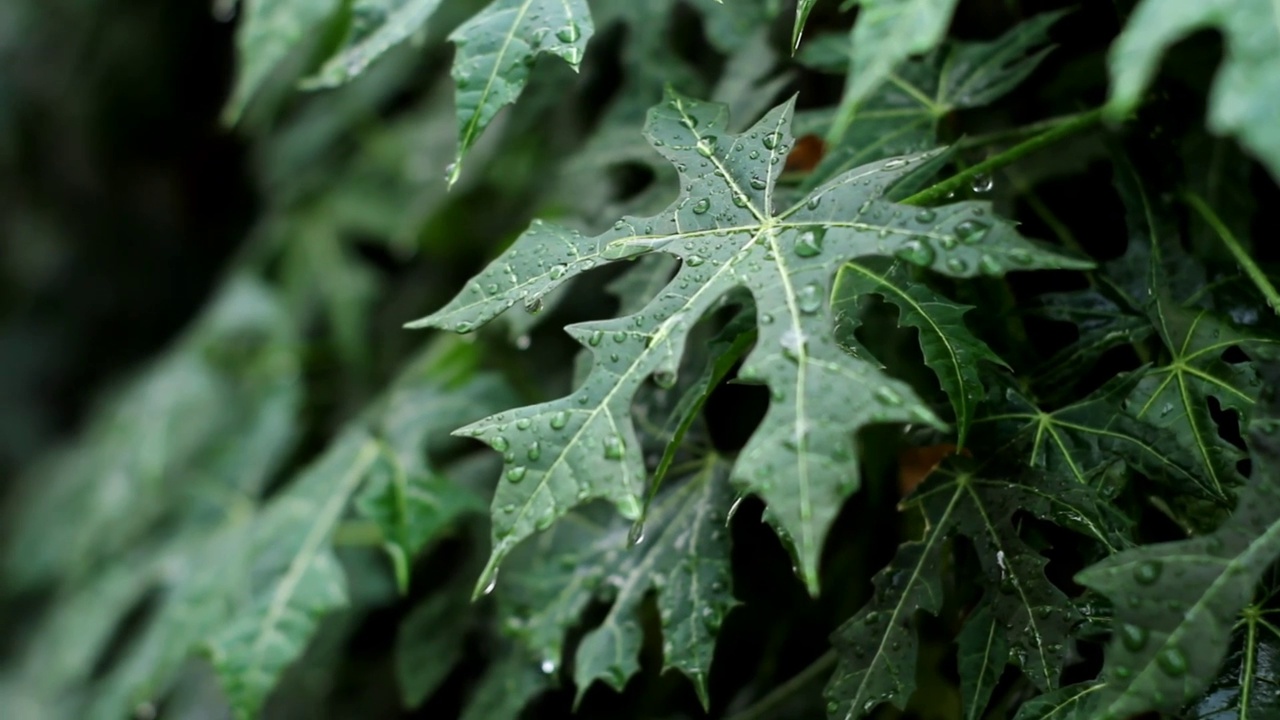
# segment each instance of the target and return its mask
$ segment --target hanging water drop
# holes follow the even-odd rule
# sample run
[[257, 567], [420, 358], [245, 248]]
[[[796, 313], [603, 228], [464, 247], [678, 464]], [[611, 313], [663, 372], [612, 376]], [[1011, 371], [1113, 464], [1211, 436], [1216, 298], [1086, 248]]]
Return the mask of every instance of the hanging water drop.
[[634, 546], [641, 544], [645, 538], [645, 528], [644, 519], [642, 518], [632, 524], [628, 534], [628, 541], [629, 545]]
[[482, 595], [489, 595], [495, 590], [497, 579], [497, 571], [495, 570], [491, 576], [488, 583], [482, 591]]
[[987, 173], [978, 173], [972, 179], [971, 186], [972, 192], [981, 194], [990, 192], [994, 186], [994, 179], [992, 175]]

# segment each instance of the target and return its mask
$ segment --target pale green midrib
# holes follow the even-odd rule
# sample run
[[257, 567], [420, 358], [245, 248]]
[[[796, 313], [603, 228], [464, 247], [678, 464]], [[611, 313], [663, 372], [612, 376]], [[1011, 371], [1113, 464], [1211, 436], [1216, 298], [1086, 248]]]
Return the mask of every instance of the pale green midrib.
[[[906, 585], [892, 613], [887, 627], [892, 630], [896, 624], [897, 619], [903, 610], [903, 606], [908, 590], [914, 586], [920, 574], [920, 569], [929, 556], [932, 547], [938, 539], [944, 535], [943, 529], [947, 526], [951, 514], [963, 490], [960, 484], [956, 482], [952, 497], [946, 509], [934, 528]], [[862, 676], [862, 680], [852, 698], [850, 709], [843, 720], [854, 720], [862, 708], [860, 702], [868, 681], [874, 674], [875, 666], [883, 655], [885, 645], [888, 641], [889, 632], [884, 632], [871, 663]]]
[[[1245, 549], [1233, 559], [1221, 558], [1227, 564], [1201, 596], [1183, 615], [1183, 620], [1164, 640], [1159, 651], [1150, 654], [1150, 658], [1141, 671], [1134, 676], [1128, 687], [1132, 688], [1151, 673], [1157, 664], [1156, 659], [1160, 653], [1171, 646], [1175, 646], [1186, 628], [1193, 622], [1193, 618], [1203, 612], [1209, 612], [1205, 609], [1206, 599], [1216, 594], [1221, 584], [1228, 579], [1234, 580], [1236, 575], [1228, 571], [1234, 566], [1242, 566], [1248, 564], [1272, 543], [1280, 544], [1280, 519], [1277, 519], [1262, 533], [1249, 542]], [[1118, 703], [1127, 697], [1127, 692], [1122, 692], [1108, 708], [1108, 712], [1112, 712]], [[1271, 554], [1275, 555], [1277, 550], [1273, 549]], [[1164, 672], [1156, 668], [1155, 672]]]
[[[982, 663], [978, 676], [980, 683], [983, 676], [984, 676], [990, 660], [991, 650], [997, 630], [994, 618], [989, 627], [988, 632], [986, 645], [984, 649]], [[966, 719], [978, 718], [977, 712], [981, 709], [978, 705], [979, 694], [975, 693], [971, 700], [972, 701], [966, 714]]]
[[505, 57], [508, 47], [513, 40], [518, 29], [533, 0], [525, 0], [521, 5], [504, 39], [480, 96], [480, 100], [476, 106], [461, 139], [461, 148], [468, 148], [474, 141], [474, 134], [480, 118], [481, 112], [486, 103], [502, 64], [501, 60]]
[[337, 521], [350, 496], [363, 479], [368, 467], [377, 455], [376, 445], [366, 440], [360, 447], [355, 460], [338, 486], [338, 492], [332, 493], [321, 509], [287, 571], [277, 586], [267, 612], [259, 626], [251, 652], [250, 671], [259, 668], [264, 642], [282, 616], [294, 592], [320, 548], [321, 544]]
[[[1023, 606], [1027, 609], [1028, 621], [1035, 635], [1035, 648], [1040, 657], [1044, 674], [1043, 678], [1048, 688], [1053, 686], [1050, 664], [1045, 654], [1044, 643], [1042, 633], [1036, 621], [1036, 614], [1027, 597], [1022, 583], [1012, 569], [1012, 553], [1005, 553], [1006, 562], [1009, 566], [1009, 575], [1015, 579], [1014, 585], [1022, 602]], [[981, 499], [974, 490], [971, 483], [966, 482], [961, 485], [970, 495], [975, 507], [980, 515], [991, 539], [1003, 549], [1003, 545]], [[1002, 574], [1006, 568], [1000, 567]]]

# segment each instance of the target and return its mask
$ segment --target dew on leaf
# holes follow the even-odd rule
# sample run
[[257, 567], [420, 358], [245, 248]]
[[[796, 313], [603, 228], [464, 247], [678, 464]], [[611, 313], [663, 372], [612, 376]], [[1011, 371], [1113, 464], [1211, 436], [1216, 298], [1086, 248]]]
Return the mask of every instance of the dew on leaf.
[[1129, 650], [1133, 652], [1139, 652], [1145, 647], [1149, 634], [1146, 629], [1129, 623], [1121, 624], [1118, 632], [1123, 645]]
[[561, 42], [570, 43], [577, 41], [581, 37], [581, 32], [577, 23], [572, 22], [556, 31], [556, 36]]
[[508, 481], [514, 484], [521, 482], [524, 478], [528, 470], [523, 466], [515, 466], [508, 469], [505, 476]]
[[797, 293], [797, 305], [802, 313], [809, 314], [813, 314], [819, 311], [823, 304], [823, 289], [816, 283], [809, 283], [802, 287]]
[[685, 260], [686, 264], [692, 267], [696, 267], [700, 266], [705, 263], [705, 258], [695, 254], [688, 256]]
[[457, 334], [466, 334], [473, 331], [474, 327], [471, 322], [464, 321], [460, 321], [455, 324], [454, 329]]
[[989, 227], [986, 223], [977, 220], [967, 219], [957, 224], [954, 230], [956, 235], [962, 243], [971, 244], [976, 244], [981, 242], [984, 238]]
[[748, 183], [754, 190], [763, 190], [768, 186], [765, 180], [757, 176], [752, 176]]
[[540, 458], [541, 452], [540, 443], [537, 441], [532, 441], [529, 446], [527, 452], [527, 456], [530, 461], [535, 461]]
[[932, 223], [936, 218], [936, 212], [930, 208], [925, 208], [918, 211], [915, 216], [916, 221], [922, 224]]
[[610, 436], [604, 440], [604, 458], [612, 460], [620, 460], [624, 458], [625, 454], [625, 449], [622, 440], [616, 436]]
[[1156, 656], [1157, 664], [1162, 671], [1171, 676], [1178, 677], [1186, 674], [1188, 667], [1188, 661], [1185, 654], [1179, 648], [1171, 646], [1164, 649]]
[[1139, 583], [1145, 585], [1150, 585], [1156, 582], [1159, 578], [1163, 569], [1162, 563], [1158, 561], [1144, 561], [1135, 566], [1133, 571], [1134, 579]]
[[825, 232], [819, 228], [811, 228], [800, 233], [795, 243], [794, 250], [797, 255], [804, 258], [810, 258], [821, 254], [823, 247], [823, 243]]
[[549, 424], [552, 429], [557, 430], [561, 430], [567, 425], [568, 419], [568, 412], [562, 410], [556, 412], [551, 416]]
[[716, 136], [706, 136], [698, 139], [695, 148], [699, 155], [709, 158], [713, 156], [716, 148], [717, 142]]
[[490, 444], [493, 449], [499, 452], [503, 452], [507, 450], [509, 446], [508, 440], [504, 436], [498, 435], [491, 439]]
[[927, 267], [933, 263], [936, 253], [932, 246], [922, 239], [913, 239], [906, 242], [895, 252], [895, 256], [902, 260], [921, 266]]
[[766, 149], [772, 150], [777, 147], [782, 140], [782, 135], [778, 132], [771, 132], [764, 135], [762, 139], [762, 143]]
[[963, 258], [953, 257], [947, 260], [946, 264], [949, 270], [958, 273], [965, 273], [969, 268], [968, 263]]
[[692, 211], [696, 214], [704, 214], [709, 211], [711, 205], [710, 200], [706, 198], [702, 198], [695, 202], [692, 207]]
[[677, 377], [675, 373], [668, 370], [663, 370], [654, 373], [653, 378], [655, 384], [659, 387], [664, 389], [673, 387], [676, 383]]

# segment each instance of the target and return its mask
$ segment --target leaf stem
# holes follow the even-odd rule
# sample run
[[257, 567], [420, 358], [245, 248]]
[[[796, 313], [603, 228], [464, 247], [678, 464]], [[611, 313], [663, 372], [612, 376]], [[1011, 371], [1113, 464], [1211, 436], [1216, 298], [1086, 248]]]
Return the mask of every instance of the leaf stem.
[[925, 205], [944, 199], [950, 194], [969, 185], [976, 176], [983, 175], [1010, 164], [1029, 154], [1052, 144], [1062, 139], [1090, 128], [1101, 122], [1103, 115], [1102, 107], [1075, 116], [1040, 133], [1000, 153], [970, 167], [899, 202], [908, 205]]
[[784, 700], [800, 689], [807, 685], [820, 675], [829, 670], [836, 662], [837, 658], [834, 650], [829, 650], [799, 673], [777, 687], [758, 701], [742, 711], [731, 716], [728, 720], [757, 720], [764, 717]]
[[1068, 122], [1073, 121], [1088, 113], [1085, 112], [1056, 116], [1031, 123], [982, 134], [964, 137], [960, 137], [954, 144], [957, 149], [971, 149], [1040, 133]]
[[1250, 256], [1248, 252], [1212, 208], [1198, 195], [1189, 191], [1181, 193], [1181, 199], [1199, 214], [1202, 218], [1214, 231], [1244, 271], [1264, 297], [1274, 312], [1280, 315], [1280, 294], [1262, 270]]

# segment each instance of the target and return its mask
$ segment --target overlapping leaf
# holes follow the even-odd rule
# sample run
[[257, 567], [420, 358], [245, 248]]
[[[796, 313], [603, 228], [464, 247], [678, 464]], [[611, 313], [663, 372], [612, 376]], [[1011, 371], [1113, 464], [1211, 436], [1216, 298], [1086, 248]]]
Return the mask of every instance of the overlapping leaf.
[[[991, 671], [997, 678], [1007, 660], [1012, 660], [1040, 690], [1054, 689], [1067, 656], [1070, 630], [1078, 617], [1068, 598], [1043, 575], [1047, 559], [1021, 539], [1012, 516], [1022, 511], [1055, 523], [1067, 516], [1075, 529], [1089, 529], [1094, 540], [1108, 542], [1100, 499], [1090, 488], [1053, 477], [1033, 475], [1027, 485], [981, 478], [966, 471], [935, 473], [908, 503], [921, 509], [928, 523], [922, 539], [902, 545], [892, 562], [874, 577], [875, 590], [872, 600], [832, 636], [840, 662], [825, 692], [831, 703], [829, 717], [851, 720], [868, 715], [877, 705], [888, 702], [903, 709], [916, 688], [917, 637], [916, 612], [939, 613], [944, 591], [942, 567], [950, 539], [959, 534], [971, 539], [984, 575], [982, 607], [972, 620], [980, 627], [965, 630], [962, 650], [972, 663], [999, 663], [992, 671], [970, 668], [962, 670], [974, 687], [989, 684]], [[998, 642], [983, 625], [984, 618], [997, 618]], [[982, 692], [975, 689], [967, 698], [980, 704]], [[972, 649], [990, 643], [994, 646], [979, 653]]]
[[272, 72], [321, 22], [336, 12], [339, 6], [338, 0], [240, 0], [241, 21], [237, 33], [237, 47], [240, 66], [232, 95], [224, 112], [224, 119], [229, 122], [237, 121], [251, 99], [265, 83]]
[[950, 399], [954, 410], [958, 445], [964, 446], [975, 409], [984, 394], [980, 373], [982, 361], [1003, 367], [1003, 361], [966, 327], [963, 316], [971, 307], [955, 303], [933, 291], [928, 285], [912, 277], [902, 262], [859, 260], [842, 265], [836, 280], [832, 303], [838, 317], [842, 312], [855, 319], [858, 298], [872, 294], [879, 295], [899, 309], [899, 326], [916, 327], [925, 363], [935, 372], [942, 388]]
[[341, 47], [314, 76], [305, 82], [305, 86], [315, 88], [336, 86], [354, 78], [387, 51], [422, 30], [426, 22], [439, 5], [441, 0], [356, 0], [352, 3], [350, 25]]
[[1124, 718], [1150, 710], [1176, 712], [1199, 697], [1216, 676], [1230, 645], [1237, 618], [1248, 605], [1261, 578], [1280, 554], [1280, 446], [1276, 439], [1280, 426], [1272, 406], [1267, 417], [1254, 421], [1249, 438], [1254, 470], [1249, 484], [1238, 490], [1236, 512], [1216, 532], [1187, 540], [1140, 547], [1117, 554], [1079, 573], [1077, 581], [1104, 594], [1113, 601], [1116, 623], [1102, 676], [1105, 686], [1076, 718]]
[[[907, 55], [897, 55], [879, 76], [863, 74], [859, 83], [867, 85], [856, 97], [848, 89], [833, 121], [832, 134], [836, 139], [809, 182], [822, 182], [836, 174], [883, 157], [916, 152], [937, 145], [937, 128], [942, 119], [954, 110], [981, 107], [1005, 95], [1025, 79], [1054, 47], [1047, 44], [1047, 31], [1063, 14], [1057, 12], [1041, 14], [1011, 29], [1004, 36], [988, 42], [951, 42], [919, 60], [906, 60]], [[806, 44], [797, 59], [815, 69], [849, 73], [849, 83], [852, 88], [860, 54], [850, 63], [850, 39], [844, 36], [821, 36]], [[861, 19], [854, 30], [856, 48], [862, 25]], [[926, 51], [937, 41], [929, 41]]]
[[1272, 0], [1207, 0], [1189, 3], [1169, 3], [1158, 0], [1145, 0], [1135, 8], [1124, 30], [1111, 49], [1109, 61], [1113, 92], [1108, 107], [1114, 116], [1123, 116], [1137, 105], [1166, 50], [1183, 38], [1201, 29], [1214, 28], [1223, 32], [1226, 49], [1210, 95], [1208, 125], [1216, 133], [1234, 136], [1269, 168], [1273, 177], [1280, 178], [1280, 127], [1274, 121], [1277, 111], [1276, 98], [1280, 96], [1280, 18]]
[[1274, 606], [1275, 590], [1273, 586], [1243, 610], [1237, 622], [1222, 668], [1201, 699], [1194, 704], [1187, 716], [1196, 720], [1260, 720], [1280, 715], [1280, 624], [1277, 620], [1280, 614]]
[[734, 498], [727, 481], [727, 465], [712, 457], [702, 467], [654, 500], [642, 527], [610, 515], [575, 513], [566, 517], [515, 558], [499, 592], [510, 631], [539, 658], [546, 673], [560, 668], [564, 636], [593, 598], [608, 597], [612, 606], [602, 622], [583, 638], [576, 652], [574, 675], [579, 697], [599, 678], [620, 691], [638, 669], [643, 635], [639, 612], [642, 599], [655, 588], [663, 630], [665, 667], [678, 669], [690, 678], [704, 704], [708, 701], [706, 685], [716, 637], [725, 615], [736, 604], [732, 594], [727, 516]]
[[444, 308], [413, 324], [469, 332], [518, 303], [535, 312], [543, 296], [573, 276], [611, 260], [657, 250], [681, 258], [681, 268], [664, 290], [640, 311], [627, 317], [570, 326], [567, 331], [593, 353], [595, 365], [586, 381], [569, 397], [500, 414], [459, 430], [507, 454], [508, 466], [493, 503], [493, 553], [477, 587], [491, 584], [502, 559], [523, 538], [548, 526], [571, 508], [593, 498], [606, 498], [630, 518], [638, 518], [644, 469], [630, 415], [631, 399], [646, 377], [674, 378], [689, 328], [725, 295], [744, 287], [756, 303], [760, 337], [739, 378], [769, 386], [772, 398], [768, 413], [740, 456], [732, 477], [739, 488], [761, 495], [768, 504], [768, 518], [796, 555], [799, 572], [812, 592], [817, 592], [817, 558], [825, 532], [845, 496], [857, 487], [857, 465], [850, 434], [859, 427], [878, 422], [937, 422], [906, 385], [888, 378], [874, 364], [848, 355], [834, 341], [829, 295], [834, 274], [841, 262], [865, 255], [891, 255], [959, 278], [1037, 267], [1081, 267], [1085, 264], [1053, 254], [1019, 237], [1010, 224], [992, 215], [986, 203], [964, 202], [937, 208], [906, 208], [885, 198], [890, 186], [926, 162], [928, 154], [877, 162], [838, 177], [789, 208], [774, 208], [773, 187], [789, 147], [790, 103], [775, 109], [742, 135], [727, 134], [724, 108], [673, 94], [651, 111], [647, 133], [652, 144], [678, 168], [683, 186], [679, 197], [665, 212], [650, 218], [625, 218], [597, 237], [537, 222]]
[[464, 157], [501, 108], [515, 101], [526, 83], [532, 64], [538, 56], [546, 54], [558, 56], [577, 69], [594, 28], [585, 0], [494, 0], [490, 5], [457, 28], [449, 36], [458, 49], [452, 72], [457, 88], [456, 94], [459, 142], [457, 158], [448, 171], [449, 184], [453, 184], [460, 174]]

